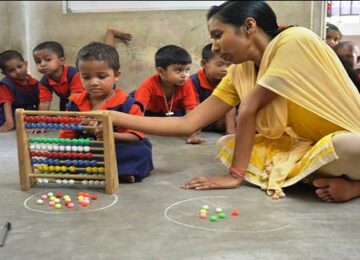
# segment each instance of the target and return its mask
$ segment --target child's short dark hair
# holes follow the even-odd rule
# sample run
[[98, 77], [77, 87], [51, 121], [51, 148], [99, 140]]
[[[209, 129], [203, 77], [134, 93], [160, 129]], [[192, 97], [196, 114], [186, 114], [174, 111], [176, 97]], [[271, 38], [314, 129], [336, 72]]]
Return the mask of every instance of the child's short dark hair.
[[23, 56], [17, 51], [15, 50], [7, 50], [1, 53], [0, 54], [0, 68], [2, 71], [6, 70], [6, 65], [5, 65], [7, 61], [9, 61], [13, 59], [17, 59], [21, 61], [25, 61], [24, 60]]
[[187, 65], [192, 63], [192, 61], [191, 57], [188, 52], [184, 49], [178, 46], [174, 45], [167, 45], [162, 47], [156, 52], [155, 57], [155, 65], [156, 67], [160, 67], [164, 69], [166, 69], [169, 65], [174, 64]]
[[93, 60], [100, 61], [105, 61], [108, 65], [109, 67], [115, 71], [119, 71], [120, 67], [120, 60], [119, 55], [116, 49], [110, 45], [99, 42], [91, 42], [80, 49], [77, 55], [76, 63], [76, 67], [78, 67], [79, 60], [80, 61], [89, 61]]
[[33, 50], [33, 54], [36, 50], [37, 51], [45, 50], [46, 49], [54, 52], [60, 58], [64, 57], [64, 50], [61, 44], [57, 42], [53, 41], [49, 41], [38, 44]]
[[342, 37], [342, 35], [340, 29], [336, 26], [330, 23], [326, 23], [326, 34], [328, 34], [330, 30], [337, 31], [339, 34], [341, 39]]
[[202, 59], [206, 61], [212, 58], [214, 55], [211, 50], [212, 48], [212, 43], [211, 43], [207, 45], [202, 49]]

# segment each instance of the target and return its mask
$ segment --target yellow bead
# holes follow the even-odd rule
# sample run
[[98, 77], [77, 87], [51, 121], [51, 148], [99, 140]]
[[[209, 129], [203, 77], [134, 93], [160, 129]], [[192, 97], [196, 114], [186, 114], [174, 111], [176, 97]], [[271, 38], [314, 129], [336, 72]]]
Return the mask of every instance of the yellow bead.
[[55, 171], [58, 172], [62, 169], [61, 168], [60, 166], [55, 166]]
[[76, 171], [76, 167], [74, 166], [70, 166], [69, 169], [70, 172], [75, 172]]
[[93, 167], [92, 170], [93, 173], [97, 173], [98, 172], [98, 168], [97, 167]]
[[104, 167], [99, 167], [98, 170], [99, 173], [104, 173], [105, 170]]
[[90, 167], [86, 167], [86, 172], [91, 173], [92, 172], [92, 168]]
[[61, 170], [62, 172], [66, 172], [67, 171], [67, 167], [65, 166], [61, 166]]

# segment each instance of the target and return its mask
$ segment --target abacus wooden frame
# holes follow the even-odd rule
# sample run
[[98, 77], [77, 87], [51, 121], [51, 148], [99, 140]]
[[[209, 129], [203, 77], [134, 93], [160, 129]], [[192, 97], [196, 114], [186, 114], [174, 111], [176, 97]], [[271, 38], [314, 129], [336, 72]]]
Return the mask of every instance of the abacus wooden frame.
[[119, 185], [117, 166], [115, 147], [113, 128], [112, 122], [107, 111], [78, 112], [50, 111], [36, 111], [32, 110], [16, 109], [16, 129], [17, 145], [19, 169], [20, 181], [20, 189], [25, 192], [35, 185], [35, 178], [39, 177], [46, 178], [57, 178], [58, 176], [54, 174], [35, 174], [33, 171], [31, 161], [28, 137], [25, 126], [24, 116], [68, 116], [79, 117], [77, 116], [92, 118], [101, 121], [103, 129], [103, 138], [104, 158], [105, 176], [99, 176], [68, 174], [61, 175], [61, 179], [77, 179], [100, 180], [105, 180], [105, 194], [113, 194], [118, 189]]

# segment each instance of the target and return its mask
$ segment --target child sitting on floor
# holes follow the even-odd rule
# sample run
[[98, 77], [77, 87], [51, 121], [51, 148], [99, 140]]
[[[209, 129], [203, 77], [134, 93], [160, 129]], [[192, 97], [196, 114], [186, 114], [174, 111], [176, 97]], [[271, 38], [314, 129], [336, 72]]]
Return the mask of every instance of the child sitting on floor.
[[8, 50], [0, 53], [0, 66], [1, 72], [6, 76], [0, 82], [0, 132], [9, 131], [15, 127], [14, 113], [17, 108], [22, 108], [28, 110], [37, 110], [39, 105], [39, 94], [38, 81], [29, 75], [27, 69], [27, 63], [19, 52], [15, 50]]
[[[141, 102], [145, 108], [145, 116], [181, 116], [188, 113], [197, 106], [196, 94], [190, 80], [188, 80], [190, 67], [192, 61], [190, 56], [186, 50], [180, 47], [173, 45], [168, 45], [159, 49], [155, 55], [155, 65], [157, 73], [144, 80], [136, 90], [134, 95], [135, 99]], [[187, 143], [194, 144], [199, 144], [205, 141], [196, 131], [187, 139]]]
[[[211, 95], [213, 91], [227, 73], [227, 68], [230, 64], [230, 63], [221, 58], [218, 53], [212, 53], [212, 44], [208, 44], [203, 48], [202, 52], [201, 69], [196, 73], [190, 76], [193, 85], [197, 95], [198, 101], [200, 103], [204, 101]], [[233, 134], [235, 131], [236, 106], [227, 113], [225, 117], [206, 127], [201, 131], [218, 132], [226, 132], [226, 134]]]
[[84, 89], [81, 83], [79, 74], [76, 69], [77, 68], [65, 65], [65, 59], [63, 47], [59, 43], [50, 41], [48, 42], [44, 42], [36, 46], [33, 51], [33, 55], [37, 70], [44, 75], [41, 79], [39, 88], [40, 92], [39, 97], [40, 101], [39, 110], [49, 110], [51, 105], [53, 91], [60, 99], [60, 111], [64, 111], [70, 94], [82, 92]]
[[[82, 82], [85, 88], [84, 92], [73, 95], [69, 97], [70, 102], [67, 105], [67, 111], [73, 111], [112, 110], [137, 115], [143, 115], [143, 108], [141, 104], [122, 90], [114, 87], [120, 76], [120, 66], [119, 55], [115, 48], [109, 45], [97, 42], [93, 42], [81, 48], [77, 56], [76, 66], [79, 70]], [[132, 183], [139, 181], [148, 176], [150, 171], [153, 170], [152, 153], [152, 146], [149, 140], [144, 138], [144, 134], [140, 132], [122, 128], [117, 128], [114, 133], [115, 139], [117, 160], [119, 179], [125, 181]], [[62, 130], [60, 136], [64, 138], [73, 138], [81, 136], [81, 133], [68, 130]], [[97, 136], [91, 136], [96, 138]]]

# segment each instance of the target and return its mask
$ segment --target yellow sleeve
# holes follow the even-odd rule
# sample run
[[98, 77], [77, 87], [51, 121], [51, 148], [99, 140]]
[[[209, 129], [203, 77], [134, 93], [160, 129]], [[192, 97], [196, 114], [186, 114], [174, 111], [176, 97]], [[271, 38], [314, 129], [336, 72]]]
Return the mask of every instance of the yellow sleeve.
[[239, 96], [234, 86], [231, 81], [230, 76], [228, 73], [221, 81], [217, 87], [215, 89], [212, 94], [213, 95], [219, 98], [226, 103], [231, 106], [236, 106], [239, 102], [240, 101]]

